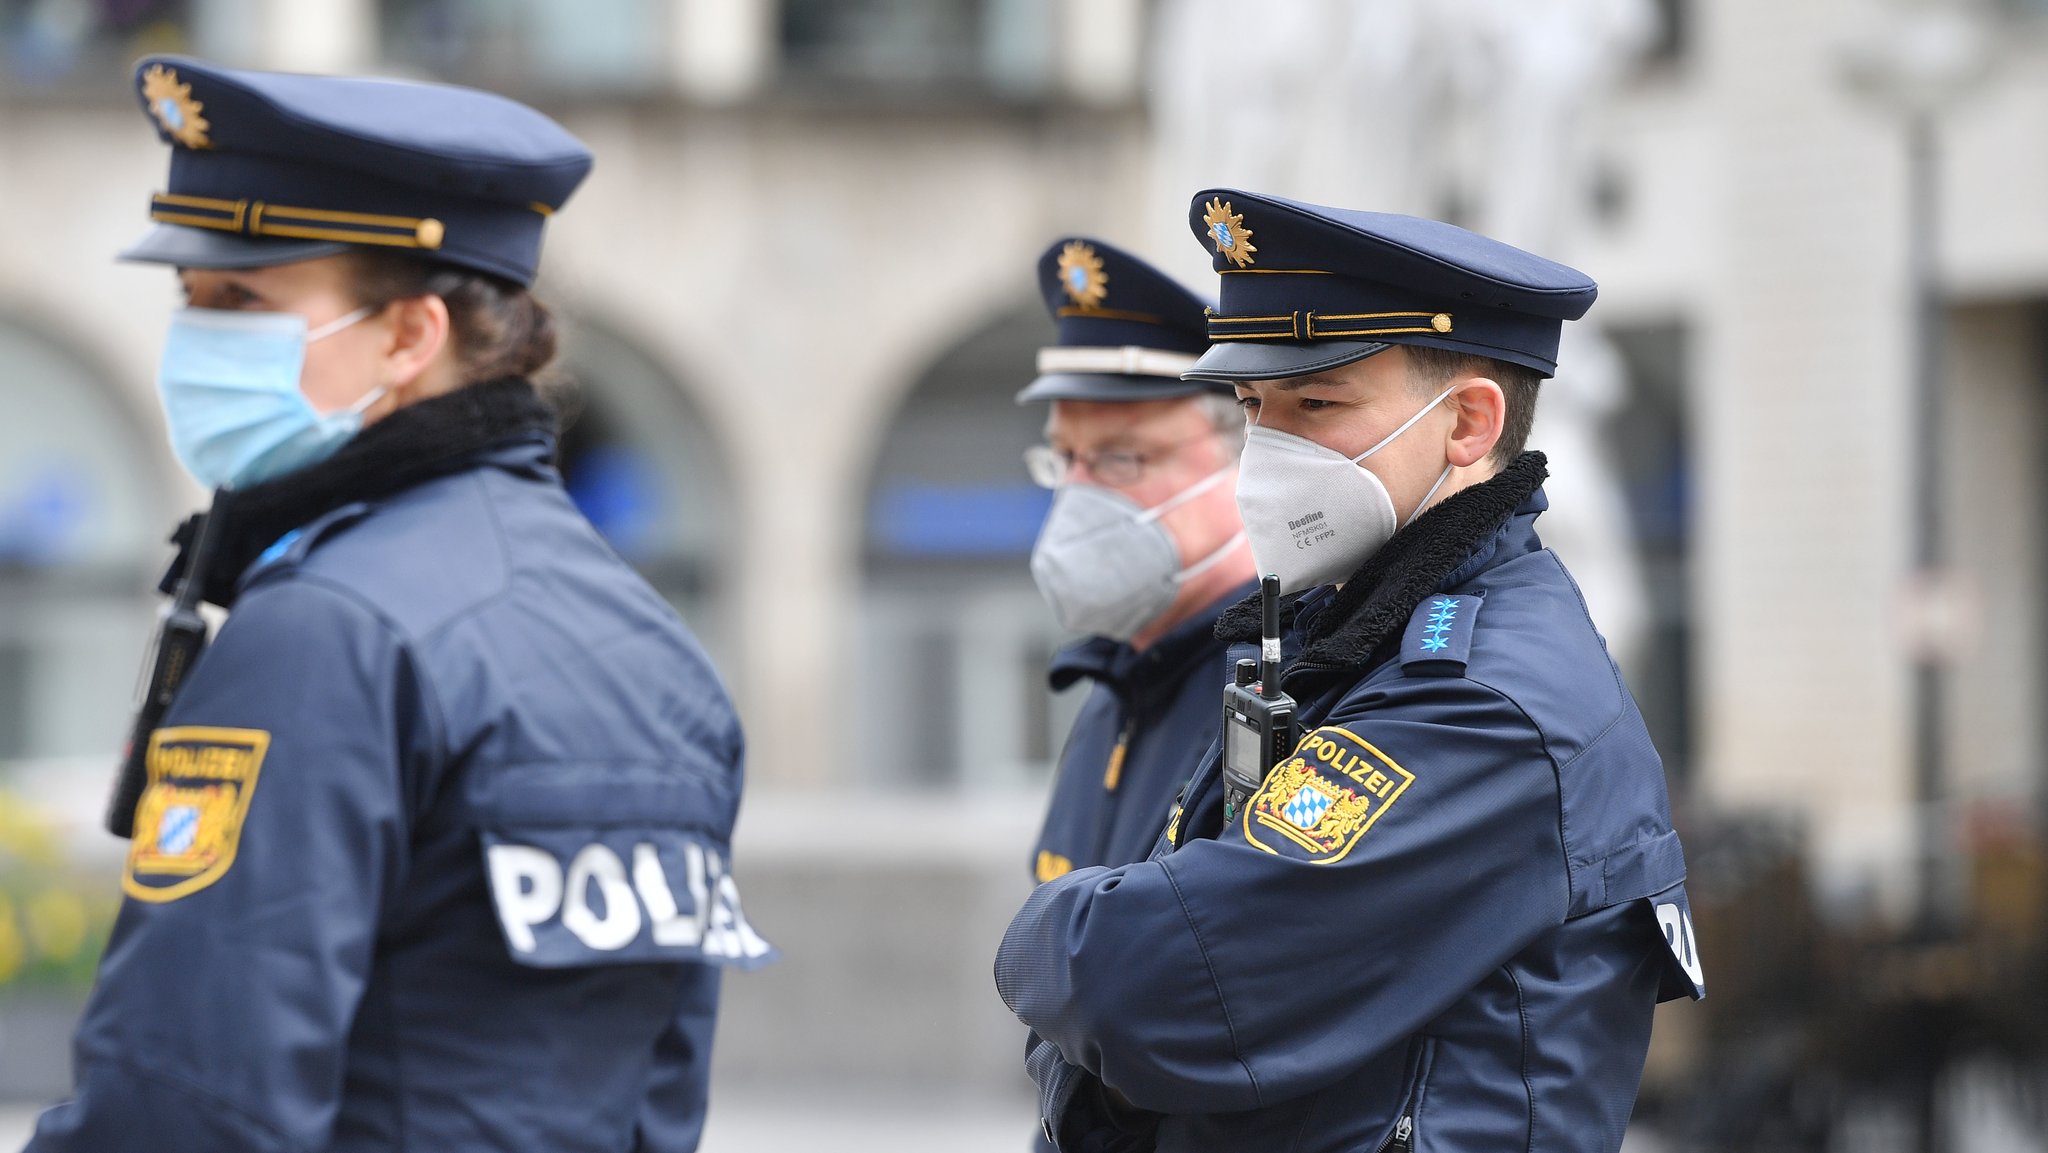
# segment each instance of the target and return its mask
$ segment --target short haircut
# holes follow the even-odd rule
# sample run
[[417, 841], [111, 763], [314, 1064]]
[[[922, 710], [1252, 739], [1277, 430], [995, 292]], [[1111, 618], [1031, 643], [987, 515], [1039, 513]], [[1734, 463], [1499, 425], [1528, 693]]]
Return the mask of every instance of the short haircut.
[[1505, 397], [1505, 410], [1501, 434], [1488, 456], [1497, 465], [1509, 464], [1525, 450], [1531, 429], [1543, 375], [1536, 369], [1475, 354], [1407, 344], [1410, 385], [1421, 393], [1432, 396], [1458, 378], [1481, 375], [1500, 385]]
[[[1235, 396], [1205, 388], [1200, 391], [1182, 396], [1162, 399], [1186, 403], [1194, 407], [1209, 423], [1227, 461], [1235, 461], [1241, 454], [1245, 442], [1247, 421], [1244, 408]], [[1045, 433], [1049, 438], [1053, 424], [1049, 405]]]
[[1217, 446], [1222, 449], [1225, 463], [1235, 463], [1245, 450], [1245, 406], [1237, 402], [1237, 396], [1203, 389], [1187, 399], [1208, 421], [1208, 426], [1217, 430]]
[[1242, 438], [1245, 433], [1245, 405], [1241, 405], [1232, 393], [1217, 393], [1203, 389], [1190, 397], [1214, 429], [1228, 436]]

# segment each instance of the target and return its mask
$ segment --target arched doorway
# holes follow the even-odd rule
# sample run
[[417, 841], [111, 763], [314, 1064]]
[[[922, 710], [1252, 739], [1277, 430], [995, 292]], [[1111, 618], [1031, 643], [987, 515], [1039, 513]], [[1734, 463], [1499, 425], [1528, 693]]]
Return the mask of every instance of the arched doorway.
[[125, 736], [140, 654], [151, 627], [153, 568], [169, 556], [163, 542], [173, 525], [162, 495], [167, 451], [137, 422], [112, 385], [92, 365], [29, 324], [0, 317], [0, 408], [20, 416], [0, 424], [0, 760], [111, 757]]
[[581, 407], [563, 437], [559, 454], [565, 484], [573, 500], [613, 547], [684, 617], [715, 657], [729, 656], [730, 646], [718, 607], [724, 587], [720, 542], [726, 541], [731, 494], [726, 465], [701, 414], [675, 378], [630, 340], [602, 326], [573, 319], [565, 323], [562, 368], [577, 386], [572, 394]]
[[872, 687], [855, 711], [866, 779], [881, 786], [1016, 787], [1044, 779], [1078, 705], [1077, 694], [1049, 699], [1044, 670], [1063, 638], [1031, 582], [1028, 554], [1052, 495], [1029, 482], [1020, 455], [1043, 435], [1044, 409], [1015, 405], [1014, 393], [1030, 380], [1036, 349], [1051, 342], [1052, 328], [1040, 307], [1022, 304], [990, 320], [939, 357], [905, 396], [883, 438], [868, 484], [863, 554], [864, 588], [858, 675], [849, 682]]

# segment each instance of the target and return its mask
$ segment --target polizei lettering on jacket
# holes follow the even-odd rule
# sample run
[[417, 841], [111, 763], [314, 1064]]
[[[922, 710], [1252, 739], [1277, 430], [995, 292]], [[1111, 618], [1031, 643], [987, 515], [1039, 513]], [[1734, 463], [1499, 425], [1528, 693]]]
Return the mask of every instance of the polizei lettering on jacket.
[[775, 950], [746, 922], [736, 885], [717, 851], [680, 833], [663, 830], [613, 845], [616, 835], [572, 845], [561, 844], [559, 835], [531, 839], [486, 835], [487, 874], [498, 918], [514, 960], [540, 968], [656, 961], [695, 961], [751, 967], [771, 960]]

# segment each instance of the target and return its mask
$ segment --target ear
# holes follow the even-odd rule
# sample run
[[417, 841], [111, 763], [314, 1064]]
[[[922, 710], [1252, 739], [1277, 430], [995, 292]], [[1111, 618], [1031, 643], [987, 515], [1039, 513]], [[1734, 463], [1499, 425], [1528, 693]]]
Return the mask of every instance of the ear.
[[387, 305], [390, 338], [381, 358], [382, 379], [393, 393], [406, 391], [437, 370], [446, 361], [451, 368], [454, 354], [449, 315], [446, 304], [439, 296], [429, 294], [397, 300]]
[[1049, 444], [1071, 423], [1069, 401], [1054, 398], [1048, 405], [1046, 420], [1042, 432], [1044, 438]]
[[1450, 432], [1447, 456], [1449, 464], [1463, 468], [1483, 462], [1499, 440], [1504, 427], [1505, 413], [1505, 395], [1500, 386], [1488, 377], [1472, 377], [1465, 382], [1443, 402], [1454, 414], [1454, 423]]

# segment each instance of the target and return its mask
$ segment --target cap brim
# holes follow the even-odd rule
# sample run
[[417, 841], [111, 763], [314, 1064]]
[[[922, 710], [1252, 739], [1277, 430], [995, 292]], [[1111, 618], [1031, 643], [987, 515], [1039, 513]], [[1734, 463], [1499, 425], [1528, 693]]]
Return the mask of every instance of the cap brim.
[[254, 238], [220, 231], [160, 223], [117, 257], [122, 261], [152, 263], [199, 269], [240, 269], [281, 265], [345, 252], [351, 246], [337, 241]]
[[1223, 391], [1217, 384], [1199, 379], [1113, 374], [1056, 374], [1040, 375], [1016, 396], [1017, 404], [1061, 400], [1128, 402], [1178, 398]]
[[1346, 365], [1383, 351], [1392, 346], [1386, 343], [1366, 341], [1229, 341], [1213, 344], [1182, 378], [1191, 381], [1233, 382], [1276, 379], [1304, 375]]

